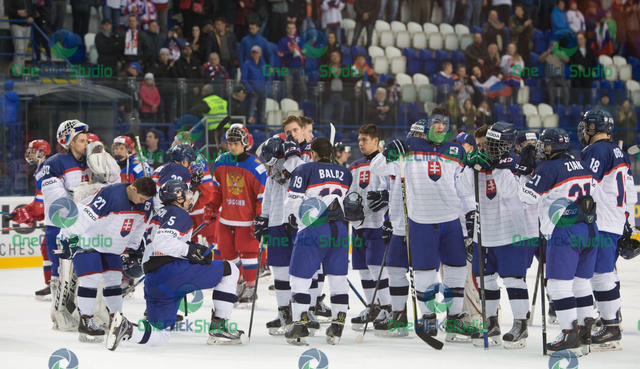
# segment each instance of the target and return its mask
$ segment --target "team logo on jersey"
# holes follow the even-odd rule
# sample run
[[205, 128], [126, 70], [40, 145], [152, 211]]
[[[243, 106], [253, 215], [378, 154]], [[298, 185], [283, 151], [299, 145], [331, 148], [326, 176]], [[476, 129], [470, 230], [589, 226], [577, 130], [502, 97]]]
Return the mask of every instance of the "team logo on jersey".
[[497, 194], [496, 184], [495, 183], [494, 179], [490, 179], [486, 181], [486, 196], [491, 200], [495, 198]]
[[441, 177], [442, 173], [442, 169], [440, 163], [435, 161], [429, 161], [428, 164], [428, 174], [430, 178], [434, 181], [438, 181]]
[[370, 180], [370, 171], [366, 170], [368, 171], [361, 171], [359, 175], [359, 187], [363, 189], [364, 189], [369, 186]]
[[59, 199], [55, 200], [49, 208], [48, 214], [51, 221], [56, 227], [61, 228], [67, 228], [72, 226], [77, 221], [79, 214], [78, 208], [72, 199], [64, 197]]
[[[321, 351], [317, 349], [309, 349], [303, 353], [300, 357], [298, 365], [300, 369], [326, 369], [329, 367], [328, 363], [328, 359], [326, 355]], [[314, 360], [317, 361], [317, 367], [312, 367], [311, 365]]]
[[128, 236], [130, 233], [133, 227], [134, 221], [134, 219], [125, 219], [121, 228], [120, 234], [123, 238]]
[[567, 350], [561, 350], [552, 353], [549, 359], [548, 365], [549, 369], [578, 369], [579, 367], [578, 359], [574, 352]]
[[[49, 359], [48, 364], [49, 369], [76, 369], [80, 366], [76, 355], [71, 351], [65, 348], [61, 348], [56, 351], [51, 355]], [[67, 367], [62, 367], [65, 360], [67, 363]]]
[[227, 186], [229, 190], [232, 195], [238, 195], [244, 191], [245, 183], [245, 181], [242, 175], [234, 173], [235, 174], [227, 174], [226, 181]]
[[[436, 283], [431, 285], [430, 285], [424, 293], [424, 297], [423, 301], [426, 301], [427, 308], [434, 312], [438, 313], [442, 313], [447, 311], [452, 304], [453, 300], [453, 295], [451, 290], [445, 285], [441, 283]], [[436, 300], [437, 294], [441, 294], [443, 296], [443, 300], [441, 302]]]

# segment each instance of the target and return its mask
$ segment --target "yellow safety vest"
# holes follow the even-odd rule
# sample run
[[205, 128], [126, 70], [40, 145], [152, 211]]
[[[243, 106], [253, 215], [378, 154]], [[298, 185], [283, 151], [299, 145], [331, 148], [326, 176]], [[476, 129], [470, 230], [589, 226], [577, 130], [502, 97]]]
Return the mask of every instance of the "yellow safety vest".
[[[206, 114], [207, 118], [207, 124], [208, 130], [215, 130], [218, 126], [222, 120], [228, 116], [227, 101], [215, 95], [211, 95], [204, 98], [203, 101], [208, 105], [210, 109], [208, 113]], [[223, 128], [230, 128], [230, 123], [227, 123]]]

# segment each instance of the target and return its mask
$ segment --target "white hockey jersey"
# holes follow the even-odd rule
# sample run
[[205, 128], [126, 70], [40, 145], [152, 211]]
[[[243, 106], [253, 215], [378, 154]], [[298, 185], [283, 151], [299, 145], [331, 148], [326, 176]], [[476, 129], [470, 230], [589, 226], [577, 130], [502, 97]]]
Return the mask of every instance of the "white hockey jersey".
[[[262, 217], [269, 218], [269, 227], [276, 227], [288, 222], [288, 215], [285, 214], [284, 204], [287, 198], [287, 190], [291, 181], [288, 178], [283, 184], [279, 184], [272, 176], [273, 170], [281, 171], [285, 170], [291, 173], [298, 166], [304, 164], [303, 160], [296, 156], [292, 156], [286, 160], [279, 158], [270, 171], [266, 183], [262, 207]], [[291, 168], [290, 171], [284, 168]], [[282, 178], [283, 175], [278, 176]]]
[[83, 182], [89, 182], [90, 169], [87, 164], [85, 155], [79, 162], [71, 153], [58, 153], [47, 159], [42, 165], [41, 169], [36, 175], [36, 179], [42, 177], [42, 191], [44, 202], [45, 226], [55, 226], [51, 220], [49, 214], [51, 205], [57, 200], [63, 198], [72, 199], [72, 192], [74, 187]]
[[406, 236], [402, 195], [402, 186], [399, 171], [399, 166], [398, 162], [387, 163], [384, 155], [378, 155], [371, 160], [370, 167], [372, 175], [384, 176], [388, 176], [389, 180], [389, 219], [392, 225], [394, 235], [401, 236]]
[[351, 186], [348, 191], [348, 193], [356, 192], [361, 196], [363, 201], [365, 218], [361, 225], [356, 222], [352, 222], [352, 226], [356, 229], [376, 229], [382, 227], [384, 220], [385, 208], [374, 213], [369, 207], [367, 197], [367, 193], [371, 191], [376, 191], [389, 190], [389, 177], [386, 175], [377, 175], [372, 173], [371, 164], [372, 159], [383, 155], [375, 150], [374, 154], [354, 161], [349, 168], [353, 179]]
[[189, 249], [187, 242], [192, 239], [193, 223], [191, 218], [187, 211], [177, 206], [171, 205], [160, 208], [152, 219], [145, 233], [146, 246], [143, 258], [143, 264], [145, 272], [148, 272], [155, 258], [165, 257], [166, 262], [173, 259], [186, 259]]

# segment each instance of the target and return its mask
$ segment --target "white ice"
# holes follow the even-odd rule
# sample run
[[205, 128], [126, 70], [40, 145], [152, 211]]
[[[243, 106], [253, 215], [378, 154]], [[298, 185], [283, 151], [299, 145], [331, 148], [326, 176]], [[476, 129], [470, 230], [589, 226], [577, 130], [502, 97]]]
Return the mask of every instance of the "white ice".
[[[499, 346], [486, 351], [468, 344], [446, 343], [442, 352], [432, 349], [413, 334], [407, 338], [380, 338], [368, 331], [362, 344], [355, 343], [358, 334], [347, 324], [341, 342], [334, 347], [326, 343], [323, 331], [310, 338], [310, 347], [299, 347], [286, 344], [284, 337], [270, 337], [264, 323], [276, 317], [276, 298], [267, 290], [271, 277], [261, 279], [251, 342], [242, 346], [208, 346], [206, 333], [176, 332], [164, 347], [146, 347], [132, 343], [114, 352], [108, 351], [103, 344], [80, 343], [76, 332], [61, 332], [52, 330], [49, 312], [50, 302], [36, 301], [33, 296], [34, 291], [43, 287], [43, 278], [41, 268], [0, 270], [2, 282], [0, 289], [0, 315], [2, 322], [0, 333], [0, 351], [4, 368], [47, 368], [50, 355], [60, 348], [67, 348], [77, 355], [80, 368], [106, 368], [110, 369], [131, 368], [277, 368], [296, 369], [301, 354], [310, 348], [317, 348], [326, 354], [331, 368], [476, 368], [525, 368], [548, 369], [549, 357], [542, 356], [541, 322], [539, 301], [536, 310], [534, 326], [530, 328], [526, 349], [508, 351]], [[620, 259], [618, 265], [622, 288], [623, 334], [622, 345], [624, 349], [618, 352], [593, 353], [579, 359], [579, 369], [640, 368], [640, 257], [630, 261]], [[145, 306], [141, 285], [136, 291], [134, 299], [124, 301], [124, 313], [132, 322], [142, 318]], [[211, 291], [205, 291], [203, 308], [187, 316], [188, 320], [210, 320]], [[512, 318], [505, 291], [502, 287], [502, 334], [510, 330]], [[235, 309], [231, 320], [238, 323], [239, 329], [248, 330], [250, 310]], [[362, 310], [363, 304], [351, 293], [348, 322]], [[552, 342], [560, 331], [558, 325], [547, 325], [547, 339]], [[535, 281], [536, 261], [527, 277], [531, 297]], [[357, 273], [351, 272], [348, 278], [361, 290]], [[444, 334], [440, 333], [437, 338], [444, 341]], [[328, 283], [324, 292], [328, 294]]]

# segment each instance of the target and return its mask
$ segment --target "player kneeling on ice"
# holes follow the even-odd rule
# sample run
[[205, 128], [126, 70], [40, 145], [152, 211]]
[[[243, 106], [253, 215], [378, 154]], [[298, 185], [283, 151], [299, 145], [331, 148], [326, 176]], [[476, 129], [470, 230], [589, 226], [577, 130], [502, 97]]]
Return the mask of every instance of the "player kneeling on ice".
[[92, 316], [99, 286], [103, 282], [103, 294], [105, 302], [111, 316], [122, 309], [122, 293], [121, 289], [122, 269], [121, 255], [128, 247], [133, 254], [139, 248], [152, 208], [152, 200], [156, 193], [155, 183], [149, 177], [143, 177], [132, 183], [119, 183], [106, 186], [91, 196], [79, 203], [79, 218], [72, 226], [61, 229], [59, 236], [63, 247], [62, 259], [73, 259], [73, 265], [79, 278], [78, 297], [78, 306], [80, 313], [80, 322], [78, 328], [80, 342], [103, 342], [105, 331], [98, 326]]
[[347, 230], [344, 224], [343, 199], [352, 182], [351, 173], [343, 166], [333, 164], [330, 158], [334, 148], [327, 138], [321, 137], [313, 140], [311, 146], [313, 162], [304, 164], [296, 168], [291, 174], [288, 197], [285, 203], [285, 213], [293, 226], [299, 229], [294, 242], [289, 271], [293, 301], [292, 305], [293, 325], [285, 334], [286, 341], [293, 344], [307, 344], [309, 318], [308, 313], [311, 301], [310, 289], [313, 276], [322, 263], [330, 285], [333, 322], [326, 332], [328, 344], [336, 344], [340, 339], [344, 326], [348, 304], [348, 241]]
[[114, 351], [124, 340], [154, 346], [163, 345], [170, 337], [170, 331], [175, 323], [179, 303], [186, 294], [205, 289], [214, 288], [212, 316], [207, 344], [240, 344], [243, 331], [229, 331], [229, 320], [235, 299], [235, 288], [239, 273], [235, 265], [225, 261], [212, 261], [212, 254], [207, 247], [190, 241], [193, 227], [192, 221], [187, 210], [189, 204], [190, 192], [186, 184], [178, 180], [169, 180], [160, 189], [159, 196], [163, 206], [153, 218], [150, 226], [145, 233], [146, 247], [143, 259], [143, 266], [146, 276], [144, 288], [147, 312], [147, 320], [143, 321], [143, 326], [137, 326], [131, 323], [120, 313], [116, 313], [107, 336], [107, 349]]
[[[562, 331], [556, 341], [547, 344], [547, 350], [552, 351], [570, 350], [579, 356], [588, 352], [587, 347], [591, 342], [591, 333], [593, 302], [589, 280], [593, 276], [597, 251], [594, 246], [598, 233], [596, 222], [596, 205], [592, 195], [599, 195], [591, 171], [585, 163], [575, 159], [569, 153], [570, 147], [569, 136], [564, 129], [550, 128], [543, 131], [537, 146], [537, 154], [544, 159], [536, 168], [536, 148], [529, 146], [523, 148], [518, 165], [518, 171], [521, 175], [519, 196], [522, 201], [529, 204], [538, 203], [540, 214], [550, 215], [541, 217], [541, 230], [547, 239], [546, 261], [547, 287], [553, 302]], [[557, 209], [551, 217], [550, 207]]]

